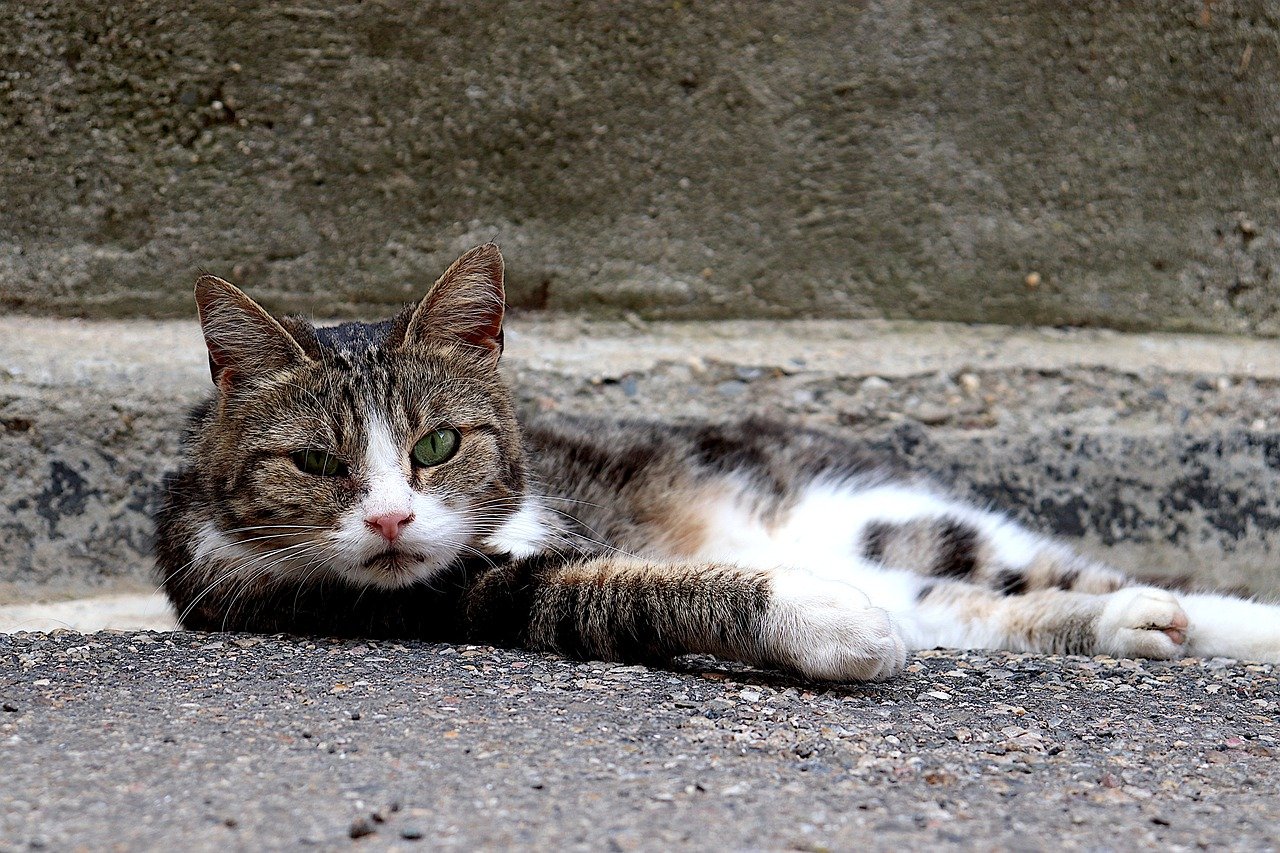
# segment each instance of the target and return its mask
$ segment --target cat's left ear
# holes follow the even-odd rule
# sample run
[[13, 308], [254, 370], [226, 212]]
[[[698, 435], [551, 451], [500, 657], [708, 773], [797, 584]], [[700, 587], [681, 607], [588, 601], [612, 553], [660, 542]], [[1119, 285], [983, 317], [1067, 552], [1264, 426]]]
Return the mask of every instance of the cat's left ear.
[[200, 322], [207, 346], [211, 376], [214, 382], [225, 389], [240, 379], [255, 381], [292, 366], [310, 363], [311, 359], [292, 335], [264, 309], [236, 287], [218, 277], [206, 274], [199, 278], [195, 287], [195, 295]]
[[440, 346], [461, 345], [496, 361], [503, 348], [502, 324], [505, 310], [504, 260], [496, 244], [489, 243], [470, 250], [451, 265], [412, 312], [404, 329], [401, 345], [423, 344]]

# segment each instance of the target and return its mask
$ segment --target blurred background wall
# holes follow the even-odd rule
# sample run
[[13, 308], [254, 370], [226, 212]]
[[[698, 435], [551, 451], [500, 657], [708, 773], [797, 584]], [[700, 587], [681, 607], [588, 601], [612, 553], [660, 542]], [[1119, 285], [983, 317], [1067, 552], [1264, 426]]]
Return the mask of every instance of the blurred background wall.
[[191, 315], [190, 285], [200, 267], [237, 281], [272, 307], [324, 315], [376, 314], [419, 293], [460, 249], [496, 238], [510, 257], [510, 300], [516, 307], [674, 318], [848, 316], [1280, 333], [1274, 272], [1280, 260], [1280, 7], [1269, 1], [1001, 2], [990, 0], [735, 2], [357, 2], [128, 4], [36, 1], [0, 3], [0, 306], [7, 311], [100, 317]]

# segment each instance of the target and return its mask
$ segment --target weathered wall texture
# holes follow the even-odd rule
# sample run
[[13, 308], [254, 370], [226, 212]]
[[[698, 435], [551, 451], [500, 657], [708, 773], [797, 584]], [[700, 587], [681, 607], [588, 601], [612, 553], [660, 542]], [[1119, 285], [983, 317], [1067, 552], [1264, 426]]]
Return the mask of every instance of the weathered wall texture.
[[460, 248], [496, 237], [510, 254], [513, 304], [671, 317], [772, 316], [877, 316], [1280, 332], [1273, 272], [1279, 262], [1280, 8], [1267, 0], [1006, 3], [993, 0], [582, 3], [359, 2], [133, 4], [0, 1], [0, 305], [9, 310], [77, 315], [189, 315], [189, 286], [198, 265], [239, 281], [275, 307], [326, 314], [375, 313], [418, 292]]

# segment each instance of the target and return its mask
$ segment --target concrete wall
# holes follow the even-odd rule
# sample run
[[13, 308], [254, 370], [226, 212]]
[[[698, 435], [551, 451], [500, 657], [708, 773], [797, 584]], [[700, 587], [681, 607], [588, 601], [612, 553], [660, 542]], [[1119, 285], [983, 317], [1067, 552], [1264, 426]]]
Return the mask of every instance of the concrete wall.
[[725, 2], [361, 2], [134, 4], [29, 0], [0, 3], [0, 306], [20, 312], [94, 316], [190, 316], [190, 285], [199, 266], [236, 280], [276, 307], [325, 314], [377, 314], [419, 292], [459, 249], [496, 237], [510, 255], [513, 304], [668, 317], [775, 316], [876, 316], [1280, 333], [1273, 271], [1279, 261], [1280, 11], [1266, 0], [1155, 2]]

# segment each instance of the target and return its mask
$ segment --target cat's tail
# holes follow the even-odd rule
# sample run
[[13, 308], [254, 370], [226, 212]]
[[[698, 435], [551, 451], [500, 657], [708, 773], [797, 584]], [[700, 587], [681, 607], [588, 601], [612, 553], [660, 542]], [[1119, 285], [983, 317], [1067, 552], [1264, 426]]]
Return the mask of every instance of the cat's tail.
[[1189, 623], [1186, 654], [1197, 657], [1223, 657], [1264, 662], [1280, 663], [1280, 605], [1262, 603], [1246, 599], [1211, 593], [1178, 594], [1178, 600], [1188, 617]]

